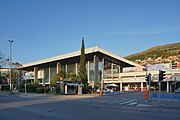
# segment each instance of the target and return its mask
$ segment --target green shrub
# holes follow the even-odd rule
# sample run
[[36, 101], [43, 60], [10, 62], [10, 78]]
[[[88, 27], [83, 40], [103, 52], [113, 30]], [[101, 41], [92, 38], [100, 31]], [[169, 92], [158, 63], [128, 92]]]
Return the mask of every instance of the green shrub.
[[1, 91], [9, 91], [10, 90], [10, 86], [2, 86], [1, 89]]
[[33, 83], [31, 84], [27, 84], [27, 91], [30, 92], [36, 92], [36, 89], [42, 85], [37, 85]]
[[43, 87], [41, 86], [39, 87], [37, 87], [36, 90], [37, 93], [43, 93], [44, 91]]
[[46, 87], [45, 90], [46, 93], [49, 93], [50, 91], [50, 87]]

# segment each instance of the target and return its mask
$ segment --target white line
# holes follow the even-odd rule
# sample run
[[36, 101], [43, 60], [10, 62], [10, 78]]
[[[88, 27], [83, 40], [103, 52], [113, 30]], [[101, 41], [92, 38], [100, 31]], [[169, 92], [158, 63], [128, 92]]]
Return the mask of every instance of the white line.
[[142, 104], [138, 104], [137, 107], [142, 107], [140, 106], [144, 107], [142, 106], [146, 107], [151, 106], [151, 105]]
[[133, 105], [137, 104], [137, 102], [133, 102], [129, 104], [126, 105]]
[[126, 104], [134, 101], [132, 100], [130, 100], [125, 102], [119, 103], [120, 105], [125, 104]]

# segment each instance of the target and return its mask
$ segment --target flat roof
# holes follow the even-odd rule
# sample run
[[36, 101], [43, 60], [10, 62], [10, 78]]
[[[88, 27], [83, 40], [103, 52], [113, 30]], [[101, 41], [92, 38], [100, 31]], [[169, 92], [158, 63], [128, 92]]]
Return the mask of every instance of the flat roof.
[[[36, 61], [25, 64], [22, 65], [23, 68], [29, 67], [37, 65], [51, 62], [65, 59], [73, 57], [80, 56], [81, 52], [80, 50], [78, 51], [77, 51], [61, 55], [52, 57], [50, 58], [48, 58]], [[116, 59], [124, 62], [134, 66], [136, 67], [140, 66], [141, 67], [145, 67], [143, 66], [142, 66], [126, 59], [118, 56], [112, 53], [97, 46], [96, 46], [94, 47], [93, 47], [85, 49], [85, 54], [91, 54], [89, 53], [99, 52], [112, 57]]]

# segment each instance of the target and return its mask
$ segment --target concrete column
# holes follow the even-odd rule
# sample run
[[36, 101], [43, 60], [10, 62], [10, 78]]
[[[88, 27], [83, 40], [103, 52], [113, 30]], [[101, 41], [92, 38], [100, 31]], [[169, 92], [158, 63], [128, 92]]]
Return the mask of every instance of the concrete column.
[[102, 58], [102, 74], [101, 87], [101, 91], [103, 89], [104, 79], [104, 58]]
[[90, 80], [90, 61], [88, 61], [88, 66], [87, 71], [88, 75], [87, 73], [88, 82], [89, 84]]
[[50, 85], [51, 77], [51, 68], [49, 66], [49, 83]]
[[98, 80], [98, 56], [96, 55], [94, 55], [94, 80], [95, 86], [97, 84]]
[[45, 69], [42, 69], [42, 70], [44, 74], [43, 73], [42, 83], [43, 87], [45, 84], [45, 74], [47, 74], [45, 71]]
[[104, 58], [102, 58], [102, 80], [104, 80]]
[[34, 84], [37, 80], [38, 82], [38, 68], [36, 67], [34, 67]]
[[118, 70], [119, 68], [119, 78], [121, 78], [120, 73], [120, 64]]
[[143, 92], [143, 82], [141, 82], [141, 92]]
[[56, 65], [56, 73], [60, 72], [59, 71], [59, 62], [57, 62]]
[[121, 93], [123, 89], [122, 88], [123, 86], [121, 81], [120, 86], [120, 91]]
[[76, 69], [75, 67], [76, 71], [76, 77], [78, 74], [78, 63], [76, 63], [75, 65]]
[[170, 84], [170, 92], [172, 92], [172, 84]]
[[61, 63], [59, 62], [57, 62], [56, 67], [56, 72], [57, 74], [60, 70], [61, 72]]
[[68, 65], [66, 63], [65, 67], [65, 71], [67, 74], [68, 70]]
[[113, 80], [113, 63], [111, 63], [111, 77]]
[[167, 92], [169, 92], [169, 82], [167, 80]]

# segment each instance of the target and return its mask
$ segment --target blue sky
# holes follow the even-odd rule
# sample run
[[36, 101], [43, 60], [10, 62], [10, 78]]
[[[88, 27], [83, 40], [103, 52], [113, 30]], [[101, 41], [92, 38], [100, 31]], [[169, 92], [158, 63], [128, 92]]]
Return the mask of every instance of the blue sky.
[[99, 46], [109, 51], [122, 57], [145, 50], [154, 46], [160, 45], [180, 42], [180, 0], [0, 0], [0, 51], [4, 53], [8, 58], [9, 54], [9, 44], [7, 39], [12, 39], [16, 42], [13, 43], [13, 62], [18, 62], [22, 64], [46, 58], [70, 52], [78, 50], [81, 48], [81, 43], [82, 37], [85, 37], [85, 47]]

